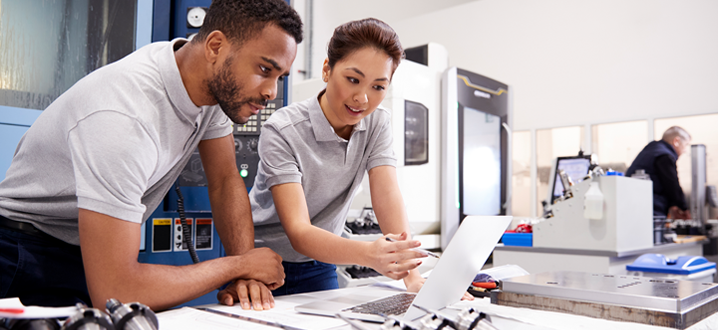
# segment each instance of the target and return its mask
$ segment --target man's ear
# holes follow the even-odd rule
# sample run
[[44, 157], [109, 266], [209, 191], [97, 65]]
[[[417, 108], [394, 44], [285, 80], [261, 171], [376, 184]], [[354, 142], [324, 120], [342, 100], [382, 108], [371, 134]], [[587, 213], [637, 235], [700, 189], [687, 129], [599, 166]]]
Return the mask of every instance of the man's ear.
[[675, 148], [679, 148], [681, 145], [681, 141], [682, 143], [680, 136], [675, 136], [673, 140], [673, 145]]
[[218, 60], [223, 49], [229, 47], [228, 39], [226, 37], [221, 31], [215, 30], [210, 33], [207, 37], [204, 42], [204, 52], [206, 60], [211, 64], [215, 64]]

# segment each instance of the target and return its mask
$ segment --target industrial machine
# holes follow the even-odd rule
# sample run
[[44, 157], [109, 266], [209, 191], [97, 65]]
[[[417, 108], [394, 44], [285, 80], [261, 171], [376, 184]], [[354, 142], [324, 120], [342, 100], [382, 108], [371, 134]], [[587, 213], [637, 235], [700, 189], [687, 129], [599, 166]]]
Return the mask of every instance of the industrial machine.
[[468, 215], [510, 215], [511, 187], [511, 148], [512, 106], [510, 89], [508, 85], [484, 76], [452, 66], [442, 75], [442, 98], [441, 181], [441, 247], [445, 248], [453, 236], [461, 221]]
[[[611, 176], [595, 174], [574, 185], [568, 180], [563, 180], [564, 192], [551, 207], [548, 218], [533, 225], [533, 247], [620, 252], [653, 248], [652, 181], [617, 176]], [[587, 194], [592, 187], [602, 193], [602, 198], [592, 203], [598, 203], [599, 209], [593, 215], [586, 212], [591, 198]], [[561, 170], [565, 177], [569, 177]]]

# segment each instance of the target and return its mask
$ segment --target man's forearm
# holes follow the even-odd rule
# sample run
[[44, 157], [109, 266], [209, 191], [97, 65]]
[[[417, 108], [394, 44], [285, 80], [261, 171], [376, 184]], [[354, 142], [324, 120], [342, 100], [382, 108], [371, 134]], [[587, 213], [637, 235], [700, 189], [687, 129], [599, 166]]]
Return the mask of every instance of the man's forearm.
[[238, 175], [222, 182], [218, 187], [214, 187], [209, 191], [209, 195], [216, 226], [224, 247], [228, 255], [238, 255], [246, 252], [254, 247], [254, 227], [251, 212], [251, 208], [244, 183], [240, 176]]
[[138, 301], [148, 306], [154, 311], [164, 310], [199, 297], [219, 288], [223, 284], [233, 280], [236, 276], [236, 270], [243, 268], [238, 256], [228, 257], [210, 260], [202, 263], [184, 266], [176, 266], [138, 263], [119, 272], [109, 278], [106, 277], [95, 281], [88, 277], [88, 288], [94, 306], [103, 306], [108, 298], [114, 298], [124, 302]]
[[204, 140], [199, 145], [200, 154], [207, 178], [210, 201], [215, 224], [223, 245], [228, 255], [238, 255], [246, 252], [254, 248], [254, 232], [250, 206], [246, 188], [237, 168], [234, 150], [234, 141], [231, 134], [221, 138]]

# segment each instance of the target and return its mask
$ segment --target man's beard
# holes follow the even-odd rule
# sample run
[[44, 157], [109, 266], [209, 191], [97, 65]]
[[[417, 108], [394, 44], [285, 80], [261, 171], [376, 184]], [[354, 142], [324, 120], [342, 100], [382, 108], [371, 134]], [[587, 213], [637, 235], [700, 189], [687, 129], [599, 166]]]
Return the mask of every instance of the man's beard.
[[232, 57], [228, 57], [218, 74], [213, 77], [206, 85], [223, 111], [234, 123], [243, 124], [248, 121], [248, 117], [242, 117], [240, 113], [242, 106], [252, 103], [259, 106], [260, 105], [266, 106], [267, 100], [261, 97], [257, 98], [247, 97], [239, 100], [236, 96], [241, 96], [244, 86], [237, 82], [230, 69], [233, 59]]

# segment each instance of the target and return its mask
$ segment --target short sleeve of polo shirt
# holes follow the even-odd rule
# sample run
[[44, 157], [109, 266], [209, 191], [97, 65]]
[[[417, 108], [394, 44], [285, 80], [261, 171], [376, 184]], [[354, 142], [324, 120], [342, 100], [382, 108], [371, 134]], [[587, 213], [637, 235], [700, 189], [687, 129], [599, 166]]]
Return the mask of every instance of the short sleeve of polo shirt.
[[226, 116], [219, 106], [214, 106], [211, 115], [209, 119], [210, 123], [201, 139], [206, 140], [218, 138], [226, 136], [232, 133], [232, 128], [230, 119]]
[[377, 135], [374, 143], [367, 160], [367, 165], [366, 169], [367, 171], [375, 167], [386, 165], [397, 167], [397, 160], [392, 148], [393, 140], [390, 128], [390, 122], [388, 118], [385, 118], [376, 133]]
[[259, 139], [258, 150], [261, 155], [260, 165], [266, 177], [266, 183], [268, 189], [276, 185], [287, 183], [301, 183], [302, 174], [299, 169], [299, 164], [290, 145], [283, 135], [272, 125], [266, 125], [262, 127], [262, 133]]
[[80, 120], [68, 133], [68, 140], [76, 181], [76, 191], [79, 207], [131, 222], [141, 223], [146, 207], [141, 203], [141, 199], [148, 186], [149, 179], [158, 164], [158, 149], [146, 128], [137, 120], [119, 112], [109, 110], [96, 112]]

